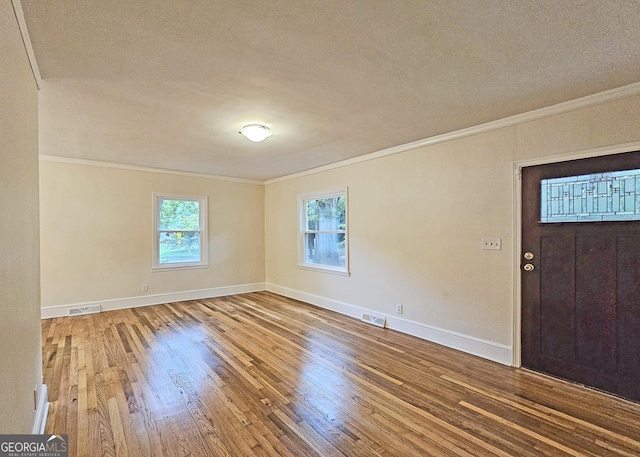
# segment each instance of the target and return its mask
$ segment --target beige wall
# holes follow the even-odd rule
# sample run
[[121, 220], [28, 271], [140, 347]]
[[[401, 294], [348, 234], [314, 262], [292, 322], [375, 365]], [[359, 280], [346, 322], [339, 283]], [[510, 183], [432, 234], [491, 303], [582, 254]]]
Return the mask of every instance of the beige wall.
[[38, 230], [38, 175], [37, 90], [10, 0], [0, 0], [0, 9], [0, 142], [0, 235], [0, 434], [15, 433], [31, 433], [35, 417], [33, 391], [42, 383], [41, 350]]
[[[514, 261], [514, 162], [640, 140], [640, 97], [635, 96], [529, 122], [318, 173], [268, 184], [266, 190], [266, 280], [273, 290], [295, 291], [395, 316], [394, 305], [400, 302], [405, 308], [404, 318], [423, 326], [511, 347], [513, 336], [514, 276], [518, 268]], [[298, 195], [349, 186], [350, 278], [298, 269]], [[503, 243], [501, 251], [481, 251], [482, 237], [500, 237]]]
[[[41, 280], [43, 308], [55, 306], [159, 295], [264, 282], [264, 186], [260, 184], [125, 169], [40, 161], [41, 204]], [[152, 214], [152, 192], [208, 197], [209, 268], [151, 272], [153, 231]], [[141, 292], [141, 284], [148, 284], [148, 293]]]

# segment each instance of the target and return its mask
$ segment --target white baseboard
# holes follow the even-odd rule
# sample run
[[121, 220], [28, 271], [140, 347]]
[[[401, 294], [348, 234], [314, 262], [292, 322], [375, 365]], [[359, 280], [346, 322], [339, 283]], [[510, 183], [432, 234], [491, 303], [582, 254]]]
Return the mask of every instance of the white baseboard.
[[36, 398], [37, 402], [36, 407], [36, 412], [32, 429], [31, 434], [43, 434], [45, 429], [49, 407], [48, 396], [48, 390], [47, 385], [41, 384], [37, 390]]
[[43, 319], [68, 316], [69, 308], [100, 305], [102, 311], [122, 309], [161, 304], [174, 302], [232, 295], [267, 290], [288, 297], [306, 302], [333, 311], [359, 319], [365, 314], [374, 314], [386, 318], [388, 328], [426, 340], [510, 366], [513, 362], [512, 347], [444, 329], [347, 303], [269, 283], [255, 283], [249, 284], [152, 295], [73, 304], [42, 308], [41, 315]]
[[506, 365], [511, 366], [513, 361], [512, 352], [512, 347], [486, 340], [443, 329], [407, 319], [331, 299], [269, 283], [266, 283], [266, 289], [277, 294], [309, 303], [333, 311], [359, 319], [365, 314], [373, 314], [386, 318], [388, 328], [445, 346], [487, 359]]
[[100, 305], [102, 311], [116, 310], [176, 302], [224, 296], [265, 290], [265, 283], [248, 284], [195, 290], [162, 294], [146, 295], [132, 297], [91, 302], [77, 303], [41, 308], [41, 319], [69, 316], [69, 308], [94, 306], [95, 305]]

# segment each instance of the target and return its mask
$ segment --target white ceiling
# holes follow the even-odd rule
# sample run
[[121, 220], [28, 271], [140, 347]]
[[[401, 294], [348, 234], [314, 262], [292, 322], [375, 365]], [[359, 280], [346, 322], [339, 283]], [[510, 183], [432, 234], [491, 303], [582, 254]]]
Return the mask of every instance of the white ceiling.
[[[275, 0], [267, 2], [236, 0], [151, 0], [129, 1], [101, 0], [20, 0], [43, 82], [40, 94], [40, 154], [263, 180], [278, 177], [544, 107], [640, 81], [640, 1], [632, 0]], [[236, 132], [246, 123], [262, 122], [273, 130], [273, 136], [259, 144], [251, 143]]]

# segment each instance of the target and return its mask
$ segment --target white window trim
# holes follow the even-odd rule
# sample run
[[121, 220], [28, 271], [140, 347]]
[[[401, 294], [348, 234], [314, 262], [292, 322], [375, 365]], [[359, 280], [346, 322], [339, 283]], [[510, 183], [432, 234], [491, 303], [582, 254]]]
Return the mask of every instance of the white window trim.
[[[327, 273], [345, 276], [350, 276], [349, 263], [349, 205], [348, 188], [338, 190], [306, 194], [298, 196], [299, 226], [298, 259], [298, 267], [301, 269]], [[308, 263], [305, 262], [305, 243], [306, 221], [306, 213], [305, 209], [307, 200], [338, 197], [345, 196], [345, 267], [340, 267]]]
[[[161, 271], [187, 269], [208, 268], [208, 234], [207, 230], [208, 220], [207, 212], [208, 204], [208, 200], [206, 196], [191, 196], [153, 192], [153, 237], [152, 260], [152, 271]], [[200, 249], [200, 261], [196, 262], [187, 262], [164, 264], [160, 264], [159, 259], [159, 205], [161, 200], [178, 200], [195, 201], [199, 202]]]

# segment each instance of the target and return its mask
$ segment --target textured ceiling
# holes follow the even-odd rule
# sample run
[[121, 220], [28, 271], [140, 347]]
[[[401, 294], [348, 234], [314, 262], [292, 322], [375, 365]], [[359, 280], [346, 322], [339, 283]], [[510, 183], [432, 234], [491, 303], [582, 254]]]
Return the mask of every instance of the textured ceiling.
[[[171, 0], [118, 1], [112, 0], [21, 0], [43, 84], [40, 94], [40, 154], [263, 180], [277, 177], [502, 118], [640, 81], [640, 2], [633, 0], [409, 0], [405, 1], [341, 0], [309, 1]], [[245, 123], [261, 122], [273, 129], [273, 137], [254, 145], [237, 133]]]

